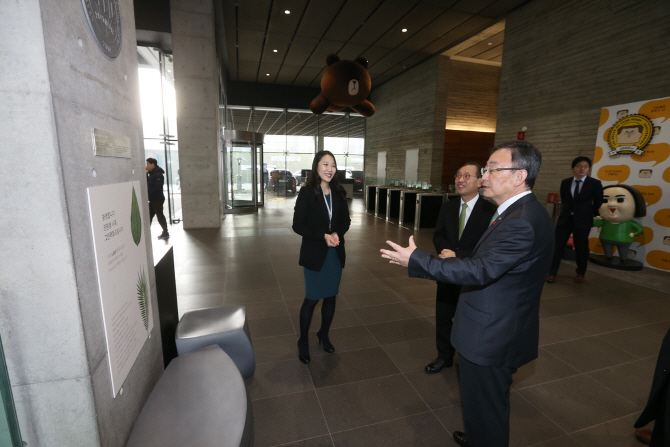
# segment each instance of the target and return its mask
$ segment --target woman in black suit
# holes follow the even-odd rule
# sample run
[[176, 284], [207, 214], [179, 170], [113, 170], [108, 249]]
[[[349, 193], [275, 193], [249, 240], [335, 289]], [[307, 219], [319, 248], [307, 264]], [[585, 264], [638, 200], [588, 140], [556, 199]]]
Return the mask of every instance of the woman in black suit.
[[300, 311], [300, 336], [298, 340], [299, 358], [302, 362], [308, 364], [310, 360], [308, 338], [309, 327], [315, 307], [319, 300], [323, 299], [322, 310], [322, 324], [317, 336], [325, 351], [333, 354], [334, 348], [329, 339], [328, 334], [335, 310], [335, 301], [345, 261], [344, 234], [348, 231], [350, 224], [350, 217], [346, 199], [346, 193], [335, 177], [337, 169], [335, 159], [330, 151], [320, 151], [315, 156], [309, 176], [296, 201], [292, 229], [302, 237], [299, 264], [304, 267], [305, 290], [305, 299]]

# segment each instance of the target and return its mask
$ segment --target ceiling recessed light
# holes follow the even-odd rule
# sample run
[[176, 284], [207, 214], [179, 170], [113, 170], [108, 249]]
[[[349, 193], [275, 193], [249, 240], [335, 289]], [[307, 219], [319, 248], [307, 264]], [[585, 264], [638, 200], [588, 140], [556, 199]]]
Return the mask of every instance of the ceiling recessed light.
[[273, 52], [276, 53], [279, 51], [277, 49], [273, 49]]
[[404, 33], [408, 32], [407, 31], [406, 27], [405, 29], [404, 27], [401, 31]]
[[270, 76], [270, 74], [268, 73], [266, 73], [266, 76]]
[[491, 43], [490, 41], [488, 44], [489, 46], [493, 44]]
[[290, 10], [286, 10], [283, 12], [287, 15], [291, 14], [290, 13]]

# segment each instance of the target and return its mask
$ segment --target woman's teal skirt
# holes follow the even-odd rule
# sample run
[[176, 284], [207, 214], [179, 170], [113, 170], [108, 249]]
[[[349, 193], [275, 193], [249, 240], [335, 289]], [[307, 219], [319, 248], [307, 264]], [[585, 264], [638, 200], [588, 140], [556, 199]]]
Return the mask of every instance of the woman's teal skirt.
[[315, 271], [304, 268], [305, 294], [306, 299], [317, 300], [337, 295], [342, 274], [342, 267], [335, 247], [329, 247], [325, 261], [320, 271]]

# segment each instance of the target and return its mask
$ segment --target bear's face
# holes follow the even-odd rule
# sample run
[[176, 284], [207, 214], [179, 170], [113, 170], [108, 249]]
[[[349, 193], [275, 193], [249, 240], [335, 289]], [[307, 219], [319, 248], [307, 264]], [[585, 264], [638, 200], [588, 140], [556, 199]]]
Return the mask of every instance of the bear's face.
[[364, 101], [370, 93], [371, 85], [371, 80], [366, 68], [360, 63], [356, 61], [344, 60], [339, 60], [329, 64], [322, 77], [321, 84], [322, 94], [333, 104], [339, 106], [347, 107], [358, 104]]

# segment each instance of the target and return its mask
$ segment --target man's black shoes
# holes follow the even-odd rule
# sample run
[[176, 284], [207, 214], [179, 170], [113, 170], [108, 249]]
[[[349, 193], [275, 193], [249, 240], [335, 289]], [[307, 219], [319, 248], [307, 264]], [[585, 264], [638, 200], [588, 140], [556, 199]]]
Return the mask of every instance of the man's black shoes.
[[162, 234], [158, 236], [159, 241], [160, 240], [164, 239], [168, 239], [170, 236], [168, 232], [163, 232]]
[[460, 446], [463, 447], [468, 447], [467, 436], [464, 432], [457, 431], [454, 431], [453, 434], [453, 438], [456, 443]]
[[425, 368], [425, 372], [431, 374], [440, 372], [444, 368], [450, 368], [453, 364], [453, 360], [444, 360], [437, 357], [433, 362], [429, 363]]

